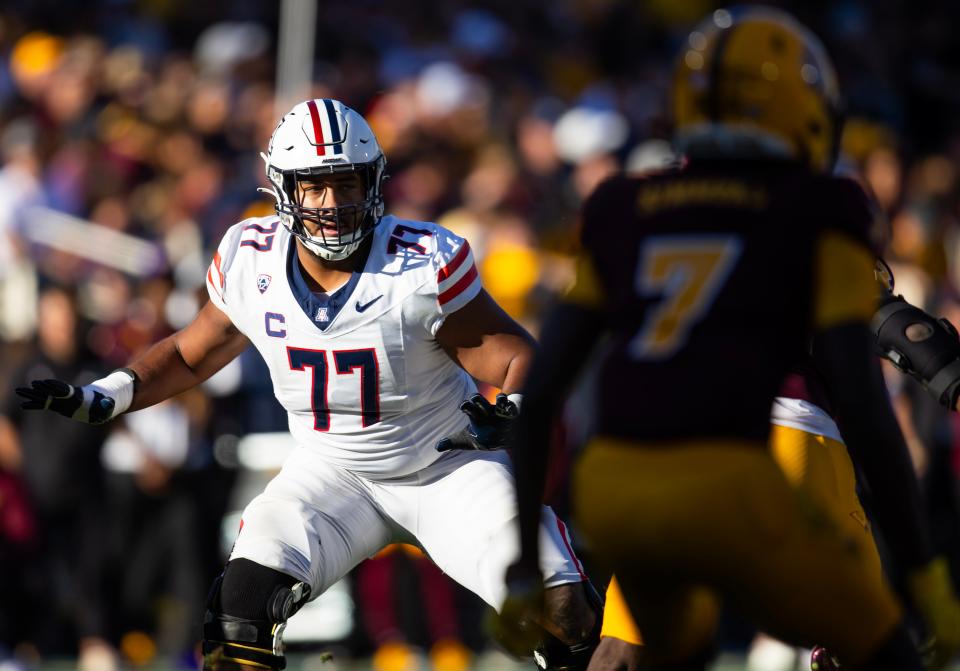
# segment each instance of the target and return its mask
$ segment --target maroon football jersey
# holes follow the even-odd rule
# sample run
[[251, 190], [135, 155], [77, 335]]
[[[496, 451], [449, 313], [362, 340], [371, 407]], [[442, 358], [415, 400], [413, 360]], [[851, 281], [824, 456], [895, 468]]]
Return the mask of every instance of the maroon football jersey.
[[815, 326], [818, 283], [823, 273], [818, 242], [826, 232], [838, 233], [869, 249], [869, 233], [874, 217], [861, 187], [849, 179], [815, 175], [787, 162], [737, 163], [710, 161], [643, 178], [616, 177], [601, 185], [583, 208], [582, 247], [599, 285], [600, 306], [614, 339], [603, 359], [599, 378], [597, 430], [603, 434], [637, 440], [689, 439], [698, 437], [767, 439], [771, 404], [789, 371], [803, 366]]

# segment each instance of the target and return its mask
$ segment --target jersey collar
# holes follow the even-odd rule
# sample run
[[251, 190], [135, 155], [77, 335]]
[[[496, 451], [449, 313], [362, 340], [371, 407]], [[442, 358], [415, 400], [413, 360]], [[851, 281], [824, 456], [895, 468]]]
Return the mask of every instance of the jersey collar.
[[287, 275], [289, 285], [295, 298], [309, 320], [322, 331], [326, 330], [349, 300], [362, 275], [362, 272], [354, 272], [348, 282], [331, 294], [316, 294], [309, 287], [304, 277], [296, 252], [297, 243], [295, 238], [291, 236], [287, 256]]

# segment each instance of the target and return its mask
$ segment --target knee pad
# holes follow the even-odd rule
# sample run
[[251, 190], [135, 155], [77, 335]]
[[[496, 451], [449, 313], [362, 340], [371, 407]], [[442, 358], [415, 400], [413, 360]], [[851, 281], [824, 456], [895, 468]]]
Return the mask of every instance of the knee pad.
[[603, 600], [588, 580], [582, 583], [587, 595], [588, 600], [595, 613], [595, 623], [590, 633], [584, 640], [572, 645], [568, 645], [543, 629], [541, 643], [534, 651], [534, 659], [537, 666], [545, 671], [584, 671], [587, 667], [595, 649], [599, 644], [603, 618]]
[[223, 572], [215, 581], [208, 596], [203, 626], [203, 642], [204, 670], [217, 671], [223, 663], [245, 664], [279, 670], [284, 669], [286, 665], [281, 637], [287, 621], [310, 597], [310, 586], [286, 574], [245, 559], [237, 559], [229, 562]]

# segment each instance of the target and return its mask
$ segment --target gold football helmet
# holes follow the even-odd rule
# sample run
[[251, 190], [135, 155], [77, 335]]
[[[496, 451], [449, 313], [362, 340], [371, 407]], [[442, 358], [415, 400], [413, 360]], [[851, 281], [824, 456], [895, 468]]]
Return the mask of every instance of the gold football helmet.
[[840, 133], [839, 94], [834, 70], [823, 46], [817, 37], [786, 13], [770, 8], [750, 7], [730, 10], [717, 10], [690, 34], [679, 56], [674, 75], [672, 102], [675, 144], [678, 150], [689, 155], [780, 156], [803, 162], [816, 171], [830, 171], [835, 160]]

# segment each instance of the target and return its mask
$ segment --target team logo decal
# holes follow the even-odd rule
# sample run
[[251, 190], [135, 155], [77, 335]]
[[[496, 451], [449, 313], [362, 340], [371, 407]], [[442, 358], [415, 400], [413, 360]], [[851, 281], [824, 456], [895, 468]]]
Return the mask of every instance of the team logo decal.
[[376, 302], [383, 297], [382, 293], [375, 298], [366, 303], [362, 304], [358, 300], [356, 303], [356, 308], [357, 312], [361, 313], [365, 311]]
[[324, 323], [329, 322], [328, 307], [319, 307], [317, 313], [315, 317], [315, 321]]
[[262, 295], [268, 288], [271, 282], [271, 276], [267, 274], [260, 274], [257, 279], [257, 287]]

